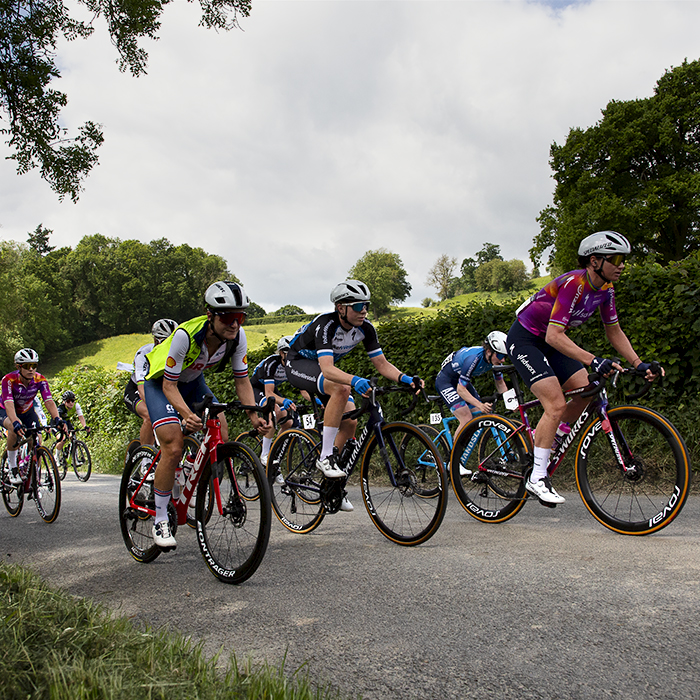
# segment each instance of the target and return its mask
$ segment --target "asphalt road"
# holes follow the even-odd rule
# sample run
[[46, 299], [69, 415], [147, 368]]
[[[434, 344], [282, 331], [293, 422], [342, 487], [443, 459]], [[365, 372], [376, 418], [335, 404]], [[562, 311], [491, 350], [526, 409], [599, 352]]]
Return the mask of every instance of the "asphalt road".
[[179, 528], [178, 549], [145, 566], [129, 557], [120, 536], [117, 514], [118, 477], [95, 475], [84, 485], [69, 474], [64, 483], [62, 511], [54, 525], [42, 523], [31, 501], [15, 520], [0, 509], [3, 560], [27, 565], [69, 593], [98, 600], [115, 612], [158, 627], [166, 626], [205, 641], [206, 651], [231, 650], [239, 657], [278, 663], [285, 656], [289, 672], [306, 662], [311, 677], [330, 682], [347, 696], [386, 700], [413, 698], [566, 699], [570, 698], [673, 699], [700, 698], [700, 530], [700, 498], [692, 497], [677, 520], [661, 532], [643, 538], [619, 536], [594, 522], [575, 493], [554, 511], [530, 502], [513, 520], [501, 525], [484, 525], [467, 516], [452, 495], [443, 526], [427, 544], [412, 548], [398, 547], [381, 536], [369, 519], [358, 493], [351, 493], [356, 511], [327, 517], [313, 534], [289, 534], [275, 519], [266, 558], [254, 576], [240, 587], [218, 582], [205, 568], [192, 529]]

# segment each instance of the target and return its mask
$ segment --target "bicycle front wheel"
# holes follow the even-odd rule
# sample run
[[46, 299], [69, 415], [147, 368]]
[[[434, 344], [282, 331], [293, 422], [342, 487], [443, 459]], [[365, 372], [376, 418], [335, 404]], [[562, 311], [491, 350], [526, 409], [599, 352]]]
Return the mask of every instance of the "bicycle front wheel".
[[408, 546], [416, 545], [426, 541], [435, 534], [441, 523], [446, 510], [448, 493], [446, 476], [438, 450], [426, 435], [417, 427], [407, 423], [397, 422], [383, 425], [381, 429], [381, 441], [374, 435], [370, 438], [363, 456], [361, 468], [362, 490], [366, 508], [373, 523], [385, 537], [398, 544]]
[[153, 470], [148, 474], [149, 468], [158, 453], [152, 446], [137, 446], [128, 452], [125, 467], [121, 478], [119, 496], [119, 513], [121, 533], [128, 551], [134, 559], [142, 563], [152, 562], [162, 551], [154, 542], [152, 529], [155, 517], [144, 510], [138, 510], [130, 505], [133, 497], [135, 505], [155, 512], [155, 501], [153, 491]]
[[259, 457], [262, 449], [262, 440], [256, 430], [251, 430], [239, 434], [234, 441], [242, 443], [250, 449]]
[[37, 509], [41, 518], [47, 523], [51, 523], [55, 521], [59, 514], [61, 502], [61, 483], [57, 467], [50, 451], [42, 445], [36, 448], [36, 458], [35, 469], [31, 487]]
[[325, 512], [321, 499], [321, 485], [324, 478], [322, 472], [315, 466], [320, 450], [320, 441], [315, 441], [306, 431], [299, 429], [289, 429], [278, 436], [271, 448], [267, 468], [267, 475], [271, 490], [272, 504], [276, 515], [282, 525], [292, 532], [306, 534], [318, 527], [325, 516]]
[[451, 457], [450, 476], [455, 495], [466, 512], [479, 521], [490, 523], [504, 522], [517, 514], [524, 506], [527, 495], [525, 488], [525, 475], [532, 463], [530, 452], [522, 432], [518, 432], [518, 426], [509, 420], [493, 414], [485, 414], [473, 418], [457, 435]]
[[[227, 583], [238, 584], [250, 578], [260, 565], [268, 545], [271, 526], [271, 511], [269, 485], [257, 456], [245, 446], [238, 443], [227, 443], [217, 449], [218, 462], [205, 468], [198, 486], [196, 505], [196, 526], [200, 550], [209, 569], [218, 579]], [[246, 484], [248, 497], [243, 495], [242, 484]], [[253, 487], [257, 492], [257, 497], [249, 498]], [[214, 500], [213, 508], [208, 507]]]
[[13, 485], [10, 481], [10, 471], [7, 453], [6, 450], [2, 456], [1, 470], [2, 478], [2, 482], [1, 486], [3, 502], [9, 514], [13, 517], [17, 517], [22, 509], [24, 501], [24, 489], [23, 484]]
[[[657, 531], [668, 525], [680, 512], [688, 496], [691, 476], [690, 459], [684, 442], [672, 424], [665, 418], [651, 409], [635, 406], [620, 406], [608, 410], [609, 428], [598, 418], [588, 426], [579, 443], [575, 464], [577, 487], [588, 510], [601, 524], [620, 534], [644, 535]], [[612, 435], [627, 470], [623, 470], [611, 441]]]
[[75, 474], [79, 481], [86, 482], [90, 477], [92, 468], [91, 457], [89, 450], [86, 444], [80, 440], [76, 440], [71, 451], [71, 457]]

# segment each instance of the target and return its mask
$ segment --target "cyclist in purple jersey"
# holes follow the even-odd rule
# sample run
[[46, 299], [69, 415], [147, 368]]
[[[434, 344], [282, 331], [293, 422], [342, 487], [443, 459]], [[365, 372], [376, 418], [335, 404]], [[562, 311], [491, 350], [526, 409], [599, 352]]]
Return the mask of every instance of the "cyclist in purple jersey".
[[0, 399], [0, 421], [8, 432], [7, 451], [11, 483], [18, 484], [22, 481], [17, 469], [17, 460], [18, 442], [23, 436], [26, 428], [37, 427], [40, 423], [34, 408], [34, 400], [38, 393], [41, 397], [47, 410], [52, 417], [52, 426], [58, 429], [62, 429], [63, 421], [59, 416], [57, 407], [52, 397], [46, 377], [36, 372], [40, 356], [33, 349], [25, 348], [16, 353], [14, 359], [17, 370], [8, 374], [3, 377]]
[[619, 280], [626, 256], [632, 251], [626, 237], [614, 231], [602, 231], [590, 235], [581, 242], [578, 251], [580, 269], [559, 276], [527, 300], [516, 312], [517, 317], [508, 334], [507, 347], [512, 362], [525, 382], [542, 404], [544, 413], [535, 430], [534, 465], [525, 488], [545, 504], [555, 505], [565, 501], [552, 487], [547, 471], [553, 440], [561, 422], [571, 423], [580, 415], [588, 399], [574, 398], [567, 403], [563, 392], [585, 386], [588, 382], [587, 366], [600, 375], [606, 376], [622, 368], [612, 360], [596, 356], [580, 347], [566, 335], [568, 330], [583, 323], [598, 310], [603, 321], [607, 339], [618, 353], [635, 367], [647, 370], [646, 380], [652, 381], [656, 376], [650, 370], [650, 363], [643, 363], [620, 327], [616, 311], [613, 283]]

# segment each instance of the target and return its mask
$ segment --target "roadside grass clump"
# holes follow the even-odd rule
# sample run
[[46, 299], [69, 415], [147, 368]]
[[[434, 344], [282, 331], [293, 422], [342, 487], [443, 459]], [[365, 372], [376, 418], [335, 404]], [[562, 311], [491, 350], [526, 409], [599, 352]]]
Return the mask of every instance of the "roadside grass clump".
[[36, 574], [20, 566], [0, 565], [0, 686], [3, 700], [55, 700], [63, 698], [74, 700], [160, 700], [238, 700], [266, 698], [272, 700], [328, 700], [341, 698], [336, 689], [311, 685], [305, 665], [288, 674], [284, 666], [274, 667], [266, 663], [255, 665], [249, 660], [241, 663], [233, 655], [226, 661], [221, 652], [210, 659], [204, 654], [203, 645], [176, 633], [135, 627], [128, 618], [112, 618], [101, 605], [86, 599], [77, 599], [44, 583]]

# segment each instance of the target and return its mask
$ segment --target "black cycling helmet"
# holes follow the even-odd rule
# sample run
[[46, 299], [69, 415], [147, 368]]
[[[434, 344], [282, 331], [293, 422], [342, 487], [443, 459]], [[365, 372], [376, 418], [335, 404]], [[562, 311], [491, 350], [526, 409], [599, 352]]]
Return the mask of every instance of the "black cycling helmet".
[[70, 390], [68, 390], [63, 393], [62, 397], [62, 401], [65, 402], [70, 401], [74, 401], [76, 400], [76, 396], [74, 392]]

